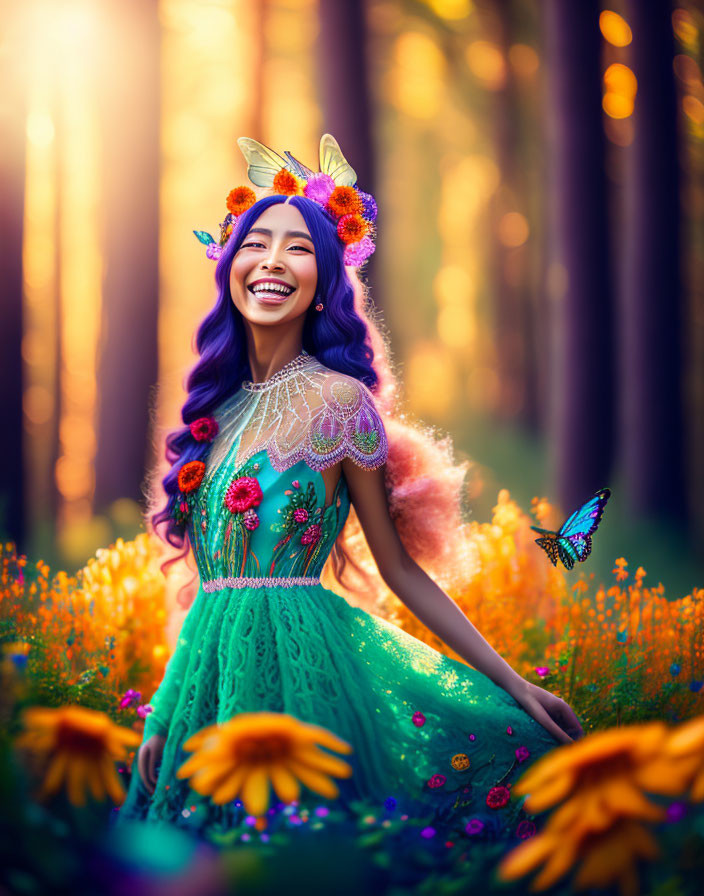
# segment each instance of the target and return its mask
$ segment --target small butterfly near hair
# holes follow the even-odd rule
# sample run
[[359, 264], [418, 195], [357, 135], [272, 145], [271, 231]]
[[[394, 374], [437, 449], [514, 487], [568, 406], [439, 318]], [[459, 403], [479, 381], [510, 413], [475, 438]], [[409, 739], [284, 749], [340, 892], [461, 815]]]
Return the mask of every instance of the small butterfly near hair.
[[558, 557], [568, 570], [574, 566], [575, 561], [585, 561], [589, 555], [592, 545], [591, 535], [596, 531], [611, 493], [609, 488], [603, 488], [572, 514], [568, 518], [559, 530], [555, 532], [532, 526], [530, 528], [542, 535], [536, 540], [536, 544], [543, 548], [554, 566], [557, 566]]

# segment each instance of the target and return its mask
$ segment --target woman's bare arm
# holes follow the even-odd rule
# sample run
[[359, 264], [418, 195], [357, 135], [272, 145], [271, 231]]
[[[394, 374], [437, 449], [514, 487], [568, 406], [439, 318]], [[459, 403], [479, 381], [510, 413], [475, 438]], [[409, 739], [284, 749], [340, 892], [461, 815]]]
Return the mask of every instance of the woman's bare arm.
[[447, 593], [436, 584], [409, 555], [403, 546], [389, 512], [384, 483], [383, 467], [371, 471], [362, 469], [350, 459], [344, 459], [342, 466], [354, 507], [383, 580], [416, 617], [467, 662], [509, 693], [538, 721], [560, 741], [568, 742], [584, 733], [574, 712], [562, 699], [525, 680], [495, 651]]

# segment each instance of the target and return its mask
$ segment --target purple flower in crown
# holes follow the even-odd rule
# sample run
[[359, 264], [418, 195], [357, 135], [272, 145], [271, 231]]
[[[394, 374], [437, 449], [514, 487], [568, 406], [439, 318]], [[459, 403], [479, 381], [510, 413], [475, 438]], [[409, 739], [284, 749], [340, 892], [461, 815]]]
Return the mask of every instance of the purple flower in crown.
[[376, 220], [378, 209], [374, 198], [371, 194], [358, 190], [359, 195], [362, 201], [363, 207], [363, 215], [368, 221], [373, 222]]
[[222, 254], [223, 248], [219, 246], [215, 243], [211, 243], [206, 249], [206, 255], [208, 259], [215, 260], [219, 260]]
[[325, 207], [336, 185], [332, 177], [323, 173], [317, 173], [309, 177], [303, 192], [306, 197], [316, 202]]
[[364, 263], [375, 251], [375, 245], [367, 235], [356, 243], [348, 244], [345, 249], [343, 257], [343, 261], [346, 266], [358, 266]]

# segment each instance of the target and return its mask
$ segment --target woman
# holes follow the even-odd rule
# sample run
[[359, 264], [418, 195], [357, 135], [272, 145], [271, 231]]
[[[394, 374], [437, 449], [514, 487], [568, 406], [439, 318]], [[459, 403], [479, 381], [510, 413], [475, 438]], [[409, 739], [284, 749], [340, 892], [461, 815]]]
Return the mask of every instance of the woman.
[[[253, 182], [271, 193], [260, 199], [246, 186], [231, 192], [220, 244], [197, 232], [217, 262], [218, 298], [196, 335], [200, 358], [189, 377], [182, 427], [167, 438], [166, 506], [152, 516], [171, 544], [193, 550], [201, 582], [147, 720], [129, 793], [119, 816], [186, 823], [205, 835], [242, 824], [242, 805], [217, 806], [196, 794], [175, 772], [186, 759], [182, 744], [199, 729], [250, 711], [281, 712], [326, 728], [352, 745], [352, 777], [340, 783], [340, 806], [361, 798], [412, 812], [437, 812], [458, 824], [481, 810], [493, 818], [493, 830], [514, 830], [522, 804], [505, 796], [522, 762], [584, 734], [576, 715], [563, 700], [520, 677], [490, 646], [454, 602], [418, 565], [433, 553], [449, 557], [462, 548], [457, 467], [442, 469], [434, 440], [390, 412], [394, 386], [381, 333], [365, 308], [363, 290], [354, 270], [373, 250], [374, 199], [354, 187], [356, 176], [328, 134], [321, 141], [321, 171], [315, 174], [288, 155], [284, 159], [254, 141], [240, 140]], [[351, 554], [343, 529], [351, 510], [360, 524], [382, 581], [414, 614], [474, 668], [442, 655], [383, 619], [356, 607], [319, 583], [328, 556], [340, 583]], [[401, 497], [410, 455], [425, 493]]]

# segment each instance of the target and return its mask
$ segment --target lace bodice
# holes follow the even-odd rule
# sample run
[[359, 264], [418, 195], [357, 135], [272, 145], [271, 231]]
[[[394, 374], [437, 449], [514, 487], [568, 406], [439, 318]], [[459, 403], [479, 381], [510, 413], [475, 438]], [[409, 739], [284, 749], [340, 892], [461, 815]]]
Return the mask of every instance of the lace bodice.
[[386, 461], [388, 449], [385, 431], [370, 391], [358, 380], [325, 367], [314, 357], [304, 352], [263, 383], [247, 382], [215, 411], [219, 432], [212, 446], [189, 523], [189, 534], [205, 590], [243, 586], [254, 580], [270, 579], [272, 585], [316, 581], [349, 513], [350, 501], [345, 478], [341, 475], [328, 505], [322, 471], [347, 457], [366, 469], [375, 469]]

